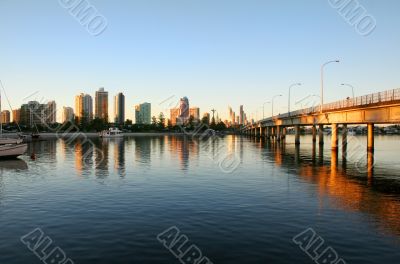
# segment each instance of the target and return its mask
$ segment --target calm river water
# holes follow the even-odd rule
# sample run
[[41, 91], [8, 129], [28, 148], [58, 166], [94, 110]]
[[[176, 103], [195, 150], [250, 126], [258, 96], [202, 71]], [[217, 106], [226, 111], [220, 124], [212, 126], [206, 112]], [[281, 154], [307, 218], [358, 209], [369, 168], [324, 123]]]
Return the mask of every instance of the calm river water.
[[249, 263], [314, 263], [312, 259], [292, 241], [293, 237], [311, 227], [324, 242], [319, 251], [331, 246], [347, 264], [400, 263], [400, 136], [377, 137], [374, 160], [366, 152], [366, 137], [349, 137], [347, 156], [343, 159], [342, 150], [332, 156], [328, 136], [323, 150], [312, 145], [310, 136], [303, 136], [300, 148], [295, 147], [292, 137], [288, 137], [286, 145], [268, 144], [263, 141], [239, 136], [226, 136], [217, 140], [202, 140], [176, 136], [159, 136], [104, 140], [95, 139], [91, 142], [54, 140], [30, 143], [29, 153], [36, 152], [36, 160], [31, 160], [28, 154], [17, 161], [0, 161], [0, 263], [9, 264], [22, 263], [27, 264], [44, 263], [21, 241], [21, 237], [39, 227], [53, 242], [42, 250], [47, 254], [58, 245], [75, 264], [164, 263], [181, 263], [158, 239], [157, 235], [173, 225], [190, 239], [184, 246], [194, 245], [215, 264]]

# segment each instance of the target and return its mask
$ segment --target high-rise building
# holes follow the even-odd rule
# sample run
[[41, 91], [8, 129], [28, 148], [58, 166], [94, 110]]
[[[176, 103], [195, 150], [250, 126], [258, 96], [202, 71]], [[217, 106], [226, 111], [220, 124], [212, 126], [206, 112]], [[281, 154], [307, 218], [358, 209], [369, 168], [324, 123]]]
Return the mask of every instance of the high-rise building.
[[179, 108], [180, 110], [180, 114], [179, 119], [180, 117], [180, 123], [184, 124], [188, 121], [189, 117], [189, 101], [187, 97], [184, 97], [180, 99], [180, 104]]
[[178, 124], [178, 119], [180, 115], [180, 108], [173, 108], [171, 109], [170, 110], [170, 117], [171, 125], [174, 126]]
[[125, 121], [125, 97], [123, 93], [118, 93], [114, 98], [114, 122], [117, 124], [123, 124]]
[[75, 120], [74, 119], [74, 112], [73, 108], [69, 107], [63, 107], [63, 112], [62, 121], [63, 123], [71, 121]]
[[136, 105], [135, 108], [135, 120], [136, 124], [151, 124], [151, 104], [149, 103], [142, 103], [144, 104]]
[[244, 116], [244, 112], [243, 105], [240, 105], [239, 121], [239, 125], [244, 125], [244, 120], [245, 120]]
[[108, 92], [103, 89], [105, 88], [100, 88], [95, 94], [95, 117], [98, 118], [102, 119], [108, 122]]
[[40, 104], [39, 102], [35, 101], [31, 101], [26, 104], [21, 105], [20, 118], [20, 122], [31, 127], [38, 124], [44, 125], [48, 125], [49, 124], [54, 123], [55, 107], [56, 107], [55, 103], [51, 102], [50, 102], [46, 104]]
[[6, 110], [3, 110], [1, 113], [1, 123], [4, 124], [9, 124], [10, 122], [10, 111]]
[[53, 124], [57, 122], [56, 118], [57, 116], [56, 111], [56, 102], [54, 101], [49, 101], [47, 104], [47, 108], [46, 106], [45, 111], [46, 119], [48, 124]]
[[14, 110], [13, 111], [13, 122], [16, 123], [20, 123], [21, 111], [21, 109], [16, 109]]
[[75, 97], [75, 116], [79, 119], [77, 120], [82, 120], [82, 118], [85, 118], [87, 122], [91, 121], [93, 118], [93, 101], [92, 97], [88, 94], [85, 94], [81, 93], [81, 94]]
[[207, 112], [203, 114], [203, 120], [206, 121], [206, 124], [209, 125], [211, 120], [210, 119], [210, 113]]
[[192, 107], [194, 108], [190, 108], [189, 111], [189, 115], [191, 118], [192, 116], [195, 121], [199, 121], [200, 119], [200, 109], [197, 107]]

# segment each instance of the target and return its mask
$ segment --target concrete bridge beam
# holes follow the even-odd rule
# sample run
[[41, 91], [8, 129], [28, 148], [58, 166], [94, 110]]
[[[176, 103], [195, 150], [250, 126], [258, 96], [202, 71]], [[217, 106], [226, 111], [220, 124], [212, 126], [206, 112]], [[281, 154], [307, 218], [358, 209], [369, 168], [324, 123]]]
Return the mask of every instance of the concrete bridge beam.
[[288, 128], [284, 127], [282, 129], [282, 140], [286, 140], [287, 129]]
[[324, 133], [323, 135], [324, 129], [324, 127], [321, 123], [319, 126], [319, 144], [322, 145], [324, 144]]
[[337, 150], [338, 148], [338, 124], [332, 124], [331, 142], [331, 146], [332, 150]]
[[295, 127], [295, 144], [298, 145], [300, 144], [300, 127], [301, 126], [297, 125]]
[[368, 144], [367, 142], [368, 148], [367, 146], [368, 151], [373, 151], [374, 149], [374, 124], [372, 123], [370, 123], [367, 125], [368, 129]]
[[276, 128], [275, 127], [271, 127], [271, 140], [274, 141], [275, 139]]
[[315, 143], [317, 139], [317, 130], [316, 125], [313, 125], [312, 128], [312, 142]]
[[347, 124], [343, 124], [342, 129], [342, 148], [344, 151], [347, 147], [347, 143], [348, 129]]
[[266, 128], [264, 127], [260, 127], [261, 137], [264, 138], [265, 138], [265, 134], [267, 134], [265, 132]]
[[276, 129], [277, 133], [276, 138], [277, 142], [280, 142], [281, 140], [281, 126], [276, 126]]

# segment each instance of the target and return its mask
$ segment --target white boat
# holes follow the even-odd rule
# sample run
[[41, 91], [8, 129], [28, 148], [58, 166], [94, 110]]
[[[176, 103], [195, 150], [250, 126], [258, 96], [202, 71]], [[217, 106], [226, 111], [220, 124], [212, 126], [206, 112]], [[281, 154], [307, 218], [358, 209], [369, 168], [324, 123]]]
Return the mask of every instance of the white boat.
[[104, 138], [118, 138], [123, 137], [123, 135], [122, 131], [117, 128], [109, 128], [108, 130], [104, 130], [99, 133], [99, 137]]
[[[17, 157], [23, 154], [27, 151], [28, 145], [25, 143], [23, 143], [23, 139], [19, 138], [3, 138], [3, 126], [1, 120], [0, 121], [0, 159], [16, 158]], [[0, 91], [0, 113], [1, 111], [1, 89]], [[0, 83], [4, 91], [4, 88], [0, 80]]]
[[0, 158], [15, 158], [19, 156], [24, 154], [27, 151], [28, 145], [25, 143], [21, 144], [10, 144], [0, 145]]
[[0, 145], [13, 144], [21, 144], [23, 141], [23, 139], [19, 138], [0, 138]]

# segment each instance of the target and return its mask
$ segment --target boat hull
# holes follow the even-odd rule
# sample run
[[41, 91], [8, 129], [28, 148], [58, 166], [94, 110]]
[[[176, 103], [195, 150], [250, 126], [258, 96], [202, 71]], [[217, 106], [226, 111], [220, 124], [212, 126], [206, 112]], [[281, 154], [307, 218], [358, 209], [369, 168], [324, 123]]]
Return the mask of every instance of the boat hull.
[[0, 146], [0, 159], [13, 158], [15, 158], [19, 156], [24, 154], [27, 150], [28, 146], [27, 144], [18, 144], [16, 145], [4, 145]]
[[124, 136], [121, 134], [119, 135], [101, 135], [98, 137], [103, 138], [121, 138]]

